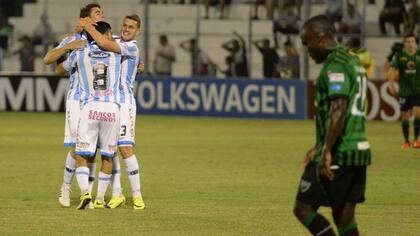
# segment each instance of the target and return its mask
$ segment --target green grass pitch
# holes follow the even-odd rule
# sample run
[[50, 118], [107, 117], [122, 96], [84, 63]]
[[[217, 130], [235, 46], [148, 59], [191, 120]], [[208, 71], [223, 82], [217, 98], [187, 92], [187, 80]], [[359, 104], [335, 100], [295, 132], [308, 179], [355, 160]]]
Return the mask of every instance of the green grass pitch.
[[[123, 171], [122, 178], [125, 196], [129, 196], [127, 206], [111, 210], [92, 210], [78, 211], [74, 209], [78, 201], [79, 191], [74, 178], [72, 190], [72, 208], [61, 208], [57, 200], [58, 193], [62, 180], [64, 161], [67, 150], [62, 146], [64, 123], [64, 114], [10, 113], [1, 112], [0, 117], [0, 235], [310, 235], [291, 214], [301, 172], [299, 165], [305, 152], [314, 142], [314, 122], [310, 121], [244, 120], [233, 119], [145, 116], [137, 116], [136, 151], [142, 170], [142, 190], [147, 209], [143, 211], [132, 211], [130, 191], [126, 176]], [[362, 235], [419, 235], [420, 217], [420, 150], [401, 150], [402, 139], [399, 123], [370, 122], [366, 125], [373, 152], [373, 164], [368, 171], [367, 202], [357, 207], [357, 220]], [[329, 209], [322, 207], [321, 212], [331, 218]]]

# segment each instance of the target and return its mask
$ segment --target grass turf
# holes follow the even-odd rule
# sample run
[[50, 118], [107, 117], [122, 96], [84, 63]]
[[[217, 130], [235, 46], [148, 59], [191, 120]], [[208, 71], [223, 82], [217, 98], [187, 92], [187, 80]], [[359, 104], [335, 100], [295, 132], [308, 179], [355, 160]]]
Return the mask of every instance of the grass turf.
[[[122, 183], [128, 202], [126, 206], [111, 210], [92, 210], [78, 211], [73, 208], [78, 204], [79, 188], [73, 179], [72, 208], [61, 208], [57, 200], [58, 193], [62, 180], [64, 162], [67, 151], [62, 145], [64, 125], [64, 113], [9, 113], [1, 112], [0, 117], [0, 187], [0, 235], [205, 235], [310, 235], [291, 214], [301, 172], [299, 166], [304, 154], [314, 141], [314, 121], [245, 120], [208, 118], [137, 116], [136, 151], [141, 166], [142, 190], [147, 209], [143, 211], [132, 211], [130, 188], [123, 170]], [[373, 164], [368, 171], [367, 202], [357, 207], [357, 221], [362, 235], [417, 235], [420, 215], [420, 150], [401, 150], [402, 140], [398, 123], [369, 122], [366, 127], [373, 152]], [[319, 211], [331, 219], [329, 208], [323, 208]]]

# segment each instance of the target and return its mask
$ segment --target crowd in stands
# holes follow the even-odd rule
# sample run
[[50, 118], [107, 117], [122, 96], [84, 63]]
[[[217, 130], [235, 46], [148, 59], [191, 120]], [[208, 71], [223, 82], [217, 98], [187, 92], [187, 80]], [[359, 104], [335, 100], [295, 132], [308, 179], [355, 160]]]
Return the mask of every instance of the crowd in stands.
[[[295, 45], [302, 22], [302, 0], [251, 0], [246, 2], [252, 4], [252, 20], [267, 20], [272, 21], [272, 39], [264, 37], [248, 43], [243, 36], [234, 31], [232, 39], [222, 44], [220, 49], [228, 52], [223, 65], [216, 64], [200, 46], [199, 39], [191, 38], [172, 46], [169, 35], [159, 35], [159, 45], [152, 53], [152, 74], [159, 75], [173, 75], [173, 65], [176, 61], [175, 48], [178, 47], [190, 56], [191, 66], [191, 76], [217, 76], [246, 78], [250, 76], [248, 53], [250, 43], [260, 52], [263, 67], [261, 75], [265, 78], [284, 79], [299, 78], [300, 64], [299, 54]], [[46, 13], [41, 16], [39, 25], [31, 32], [17, 39], [21, 46], [16, 50], [10, 51], [8, 45], [12, 37], [13, 26], [4, 15], [0, 13], [0, 72], [3, 68], [2, 63], [5, 56], [18, 54], [21, 62], [21, 71], [34, 71], [34, 62], [36, 57], [45, 55], [49, 48], [56, 46], [55, 34], [49, 22]], [[319, 0], [314, 2], [325, 4], [325, 13], [335, 25], [339, 34], [351, 36], [347, 42], [340, 38], [341, 42], [354, 49], [354, 53], [360, 56], [372, 70], [373, 63], [371, 54], [367, 59], [366, 49], [362, 48], [362, 35], [363, 16], [359, 13], [358, 0]], [[378, 21], [380, 34], [387, 35], [387, 24], [392, 24], [396, 35], [419, 30], [416, 26], [420, 20], [420, 8], [416, 0], [385, 0]], [[229, 7], [239, 1], [230, 0], [148, 0], [153, 4], [193, 4], [202, 3], [204, 7], [204, 20], [214, 17], [220, 19], [229, 19]], [[209, 10], [213, 7], [218, 8], [217, 15], [211, 15]], [[261, 8], [265, 8], [265, 14], [261, 14]], [[372, 4], [376, 4], [374, 0], [368, 0]]]

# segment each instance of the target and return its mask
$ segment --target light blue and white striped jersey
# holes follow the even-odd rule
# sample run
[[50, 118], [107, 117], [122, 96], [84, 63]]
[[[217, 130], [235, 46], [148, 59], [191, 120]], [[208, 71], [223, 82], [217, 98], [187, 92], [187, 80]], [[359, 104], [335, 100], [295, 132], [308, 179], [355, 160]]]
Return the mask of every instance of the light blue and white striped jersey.
[[119, 104], [119, 92], [121, 68], [121, 54], [101, 50], [94, 42], [89, 44], [84, 48], [73, 51], [67, 60], [62, 64], [65, 70], [70, 71], [74, 68], [77, 68], [78, 72], [78, 78], [80, 90], [80, 100], [82, 105], [84, 105], [90, 101], [94, 101], [111, 102]]
[[120, 39], [116, 39], [116, 41], [119, 45], [121, 49], [122, 62], [121, 73], [120, 96], [119, 96], [121, 104], [126, 103], [131, 104], [135, 103], [133, 88], [137, 72], [137, 67], [140, 61], [139, 50], [136, 40], [133, 40], [125, 42]]
[[[70, 84], [69, 89], [67, 95], [67, 100], [80, 100], [80, 92], [78, 84], [77, 75], [77, 69], [75, 68], [71, 71], [69, 71], [70, 76], [69, 78]], [[64, 38], [56, 48], [61, 48], [75, 40], [79, 40], [82, 39], [86, 40], [86, 36], [84, 34], [78, 33]]]

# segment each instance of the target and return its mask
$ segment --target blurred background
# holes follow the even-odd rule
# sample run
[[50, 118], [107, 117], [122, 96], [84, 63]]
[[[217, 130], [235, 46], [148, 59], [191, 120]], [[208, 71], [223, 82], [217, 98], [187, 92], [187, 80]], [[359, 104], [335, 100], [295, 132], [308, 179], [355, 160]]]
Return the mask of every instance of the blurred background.
[[[137, 41], [141, 51], [141, 58], [146, 67], [146, 75], [169, 75], [177, 77], [204, 76], [221, 78], [288, 79], [314, 80], [320, 68], [312, 62], [302, 48], [299, 37], [299, 30], [304, 21], [314, 15], [327, 14], [335, 25], [338, 32], [338, 40], [342, 43], [354, 47], [368, 70], [370, 79], [384, 79], [389, 55], [394, 44], [402, 41], [403, 33], [412, 32], [418, 34], [419, 8], [416, 0], [234, 0], [105, 0], [98, 1], [70, 0], [0, 0], [0, 73], [14, 73], [24, 71], [45, 74], [53, 73], [53, 66], [44, 66], [42, 58], [48, 50], [56, 46], [66, 35], [71, 34], [77, 22], [80, 8], [89, 3], [99, 3], [105, 13], [106, 21], [112, 25], [114, 34], [119, 34], [121, 21], [125, 15], [138, 14], [142, 20], [141, 33]], [[163, 52], [169, 53], [174, 58], [162, 56]]]

